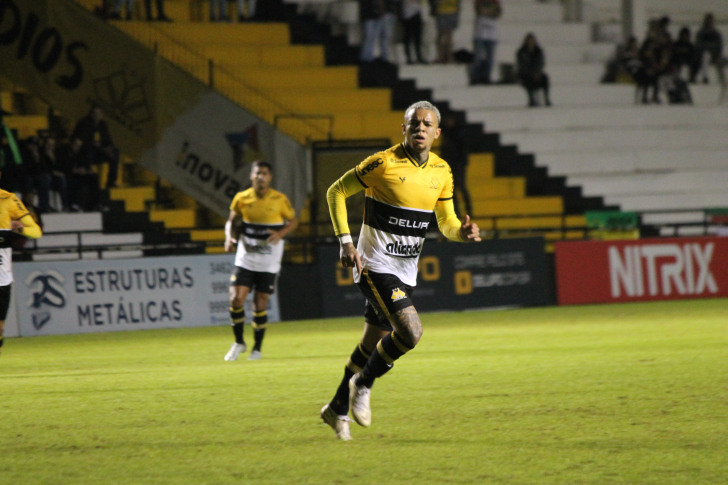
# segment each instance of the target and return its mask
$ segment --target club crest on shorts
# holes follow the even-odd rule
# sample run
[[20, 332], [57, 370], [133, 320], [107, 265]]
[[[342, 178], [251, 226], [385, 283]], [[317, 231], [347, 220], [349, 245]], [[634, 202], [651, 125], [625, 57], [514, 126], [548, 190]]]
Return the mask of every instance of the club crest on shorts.
[[392, 301], [398, 301], [407, 297], [406, 293], [399, 289], [400, 288], [395, 288], [392, 292], [392, 293], [391, 297]]

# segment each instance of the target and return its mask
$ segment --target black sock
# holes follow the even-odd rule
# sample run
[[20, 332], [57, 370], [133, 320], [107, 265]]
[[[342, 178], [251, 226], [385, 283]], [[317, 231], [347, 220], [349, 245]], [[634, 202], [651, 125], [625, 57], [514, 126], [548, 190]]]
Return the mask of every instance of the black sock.
[[253, 313], [254, 316], [252, 325], [254, 329], [254, 334], [255, 344], [253, 348], [254, 351], [261, 351], [261, 348], [267, 324], [267, 314], [266, 309], [262, 311]]
[[360, 376], [355, 383], [359, 386], [372, 387], [375, 379], [385, 374], [393, 365], [396, 360], [413, 348], [403, 343], [402, 339], [397, 336], [394, 331], [381, 339], [376, 348], [362, 369]]
[[348, 360], [344, 371], [344, 375], [335, 395], [330, 404], [331, 409], [339, 415], [347, 415], [349, 408], [349, 382], [351, 378], [356, 372], [360, 372], [362, 368], [366, 363], [372, 353], [359, 344], [352, 353]]
[[243, 332], [245, 317], [244, 308], [242, 307], [238, 308], [230, 307], [230, 316], [232, 324], [232, 327], [235, 338], [236, 343], [240, 344], [244, 344]]

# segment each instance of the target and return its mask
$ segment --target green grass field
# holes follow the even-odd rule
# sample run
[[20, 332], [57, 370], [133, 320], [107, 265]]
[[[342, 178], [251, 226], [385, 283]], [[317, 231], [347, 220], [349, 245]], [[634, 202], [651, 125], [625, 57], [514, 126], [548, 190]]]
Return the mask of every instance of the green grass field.
[[[353, 442], [336, 441], [333, 431], [319, 420], [319, 410], [331, 397], [361, 331], [361, 318], [274, 324], [269, 327], [262, 361], [223, 362], [233, 336], [228, 327], [133, 332], [7, 340], [0, 362], [0, 484], [427, 484], [431, 483], [536, 484], [723, 484], [728, 483], [728, 300], [531, 309], [505, 311], [425, 314], [423, 342], [372, 388], [373, 424], [365, 429], [352, 424]], [[246, 340], [252, 341], [252, 330], [246, 327]]]

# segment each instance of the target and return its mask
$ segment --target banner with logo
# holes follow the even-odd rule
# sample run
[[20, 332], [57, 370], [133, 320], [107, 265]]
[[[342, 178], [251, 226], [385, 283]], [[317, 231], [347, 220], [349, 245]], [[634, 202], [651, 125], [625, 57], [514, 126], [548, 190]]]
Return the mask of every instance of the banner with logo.
[[251, 163], [262, 158], [272, 164], [274, 173], [272, 185], [287, 195], [297, 211], [303, 207], [308, 191], [308, 162], [306, 149], [289, 137], [278, 132], [270, 125], [253, 116], [217, 92], [210, 91], [205, 94], [185, 113], [175, 119], [172, 125], [165, 130], [159, 143], [152, 149], [145, 152], [139, 160], [140, 164], [159, 174], [171, 183], [209, 208], [226, 217], [229, 213], [230, 202], [236, 193], [250, 185]]
[[[20, 336], [31, 336], [199, 326], [230, 324], [229, 309], [229, 284], [234, 265], [233, 255], [200, 255], [202, 256], [146, 258], [142, 259], [28, 263], [18, 263], [14, 265], [15, 282], [12, 287], [16, 302]], [[268, 316], [271, 323], [279, 320], [278, 300], [274, 293], [269, 302]], [[252, 314], [252, 293], [246, 302], [246, 319], [250, 321]]]
[[600, 303], [719, 297], [728, 297], [728, 238], [712, 237], [676, 238], [644, 239], [636, 241], [596, 241], [556, 242], [555, 255], [558, 297], [559, 304]]
[[[543, 238], [529, 238], [527, 239], [489, 240], [474, 244], [428, 241], [420, 255], [418, 280], [412, 297], [415, 307], [421, 311], [456, 310], [501, 307], [535, 306], [553, 304], [553, 283], [546, 262]], [[340, 266], [338, 246], [323, 246], [318, 248], [318, 261], [321, 281], [323, 313], [325, 317], [363, 315], [365, 300], [353, 281], [352, 269]], [[395, 291], [389, 298], [398, 298], [400, 294]]]
[[288, 195], [297, 211], [302, 208], [309, 189], [308, 155], [305, 148], [267, 123], [210, 89], [196, 78], [170, 63], [121, 31], [95, 17], [73, 1], [39, 0], [2, 0], [0, 4], [0, 69], [5, 77], [48, 102], [73, 123], [86, 115], [93, 104], [103, 108], [113, 141], [123, 154], [137, 159], [146, 168], [175, 184], [180, 189], [220, 215], [227, 216], [231, 199], [235, 192], [248, 184], [250, 162], [261, 157], [271, 162], [276, 172], [273, 185]]

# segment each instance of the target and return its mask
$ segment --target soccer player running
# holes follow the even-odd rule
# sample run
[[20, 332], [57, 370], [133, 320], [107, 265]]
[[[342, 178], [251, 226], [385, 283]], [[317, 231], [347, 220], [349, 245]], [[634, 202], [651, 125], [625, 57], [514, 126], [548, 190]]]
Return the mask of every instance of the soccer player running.
[[235, 262], [235, 271], [231, 277], [230, 296], [230, 313], [235, 341], [229, 351], [224, 357], [224, 361], [235, 361], [242, 352], [248, 350], [243, 335], [245, 316], [243, 305], [248, 293], [253, 290], [253, 326], [255, 343], [248, 360], [256, 360], [262, 358], [261, 349], [267, 322], [267, 306], [270, 295], [274, 293], [276, 276], [280, 269], [284, 246], [282, 239], [299, 225], [294, 210], [286, 196], [270, 187], [273, 174], [271, 165], [264, 161], [255, 161], [252, 167], [250, 178], [252, 182], [252, 187], [236, 194], [231, 204], [229, 218], [225, 226], [225, 252], [232, 252], [237, 247]]
[[10, 304], [11, 288], [13, 280], [12, 267], [12, 251], [11, 244], [13, 233], [21, 235], [31, 239], [41, 238], [42, 231], [21, 201], [12, 193], [0, 189], [0, 352], [2, 351], [4, 326]]
[[[364, 334], [346, 364], [343, 378], [332, 401], [321, 409], [322, 420], [333, 428], [340, 440], [351, 440], [348, 412], [350, 408], [355, 421], [365, 427], [371, 424], [370, 390], [375, 380], [392, 368], [394, 362], [416, 346], [422, 335], [422, 324], [411, 300], [412, 291], [416, 283], [418, 260], [434, 208], [439, 229], [449, 240], [463, 242], [481, 241], [478, 228], [467, 214], [462, 224], [455, 214], [453, 204], [453, 176], [448, 164], [430, 150], [441, 131], [439, 110], [428, 101], [419, 101], [406, 109], [402, 128], [404, 142], [369, 157], [334, 183], [328, 190], [327, 197], [334, 228], [341, 244], [340, 255], [342, 266], [353, 268], [355, 282], [366, 298]], [[359, 237], [358, 247], [354, 247], [347, 222], [345, 199], [363, 190], [366, 196], [364, 220]]]

